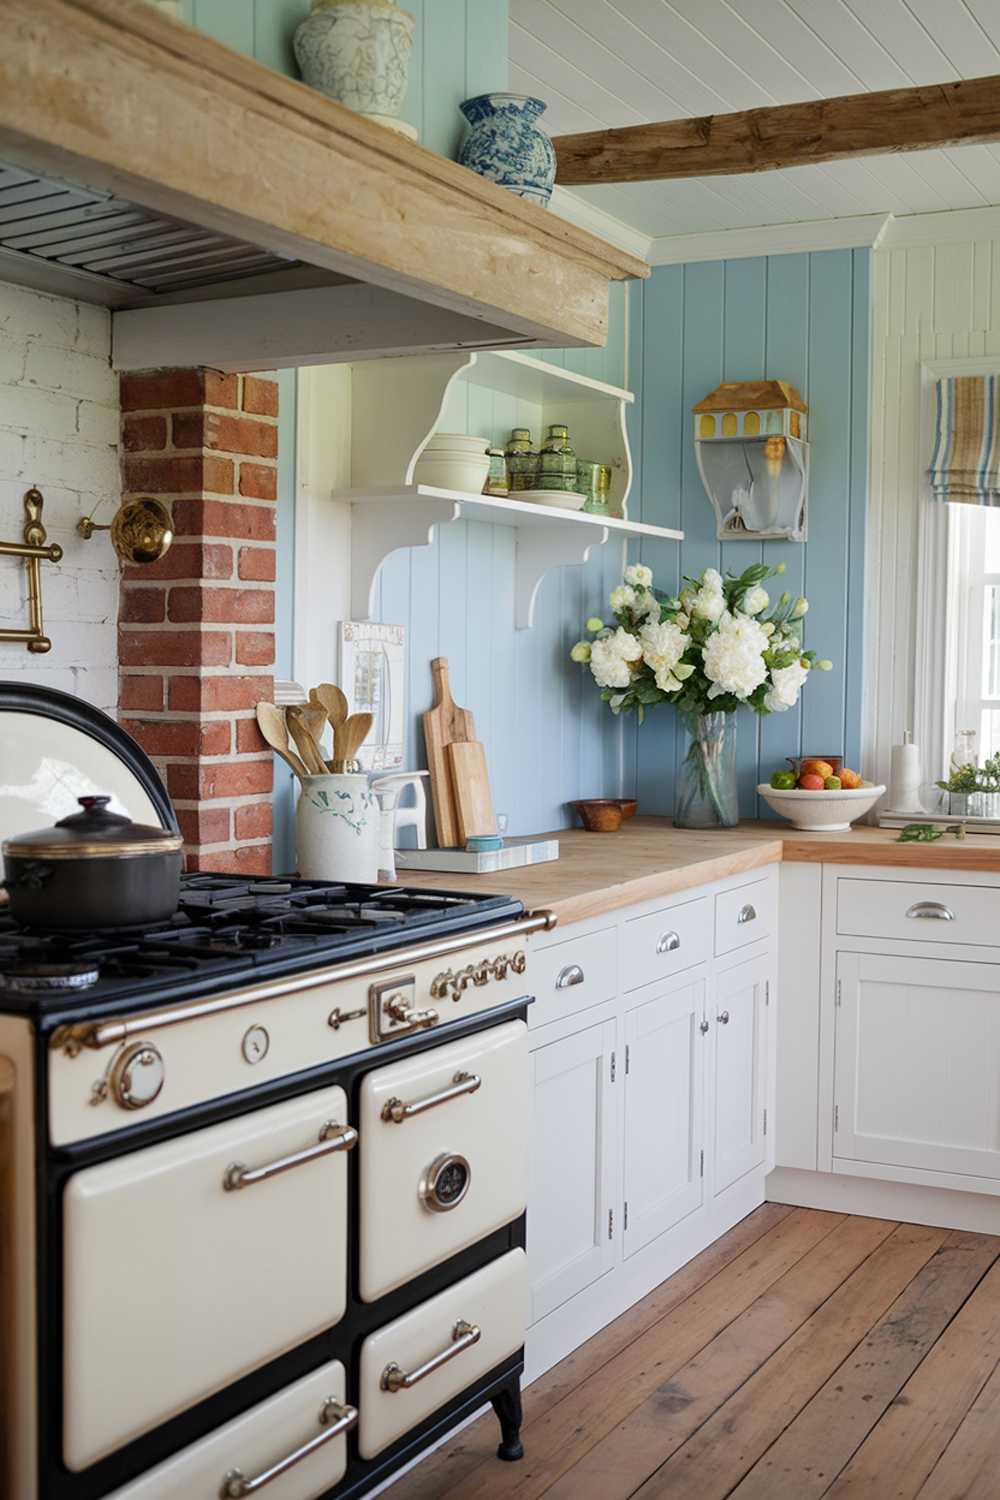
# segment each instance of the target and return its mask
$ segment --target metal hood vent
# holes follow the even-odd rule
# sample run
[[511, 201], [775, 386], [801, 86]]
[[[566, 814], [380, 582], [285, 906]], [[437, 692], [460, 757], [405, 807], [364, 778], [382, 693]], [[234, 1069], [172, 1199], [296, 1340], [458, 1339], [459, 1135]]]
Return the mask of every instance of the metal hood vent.
[[[74, 187], [0, 163], [0, 278], [6, 266], [13, 279], [21, 279], [9, 257], [16, 257], [24, 273], [27, 261], [36, 261], [47, 286], [62, 271], [68, 292], [73, 281], [78, 295], [120, 306], [293, 268], [301, 263], [233, 238], [149, 211], [110, 194]], [[40, 277], [25, 277], [40, 285]]]

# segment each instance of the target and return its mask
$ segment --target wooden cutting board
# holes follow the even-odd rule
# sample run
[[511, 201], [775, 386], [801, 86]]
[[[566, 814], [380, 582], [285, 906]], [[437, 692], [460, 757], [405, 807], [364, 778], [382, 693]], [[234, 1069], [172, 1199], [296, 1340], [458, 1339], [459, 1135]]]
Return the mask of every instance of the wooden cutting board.
[[435, 693], [433, 706], [423, 714], [423, 727], [438, 845], [443, 848], [454, 848], [460, 844], [460, 834], [452, 780], [452, 772], [446, 748], [456, 742], [474, 741], [476, 737], [473, 716], [471, 712], [456, 705], [451, 695], [447, 659], [437, 658], [430, 662]]
[[452, 775], [452, 786], [460, 845], [464, 845], [471, 835], [496, 833], [497, 828], [490, 787], [485, 748], [480, 741], [454, 741], [446, 747]]

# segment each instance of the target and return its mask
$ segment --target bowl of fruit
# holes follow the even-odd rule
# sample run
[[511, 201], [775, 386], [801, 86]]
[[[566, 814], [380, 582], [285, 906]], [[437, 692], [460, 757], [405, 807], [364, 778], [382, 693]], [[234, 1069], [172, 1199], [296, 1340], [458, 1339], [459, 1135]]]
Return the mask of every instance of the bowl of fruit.
[[757, 791], [774, 811], [800, 829], [815, 832], [840, 832], [848, 830], [853, 822], [865, 816], [884, 794], [886, 787], [865, 781], [858, 773], [843, 765], [840, 757], [790, 757], [790, 768], [775, 771], [769, 784], [758, 784]]

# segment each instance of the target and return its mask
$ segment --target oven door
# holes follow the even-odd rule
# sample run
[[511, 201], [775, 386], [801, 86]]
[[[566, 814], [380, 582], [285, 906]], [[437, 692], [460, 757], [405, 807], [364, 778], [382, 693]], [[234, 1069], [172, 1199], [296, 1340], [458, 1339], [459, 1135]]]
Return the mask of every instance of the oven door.
[[373, 1301], [519, 1216], [526, 1203], [528, 1086], [527, 1027], [523, 1021], [513, 1021], [370, 1072], [363, 1079], [359, 1110], [360, 1145], [361, 1297]]
[[78, 1471], [236, 1379], [340, 1320], [346, 1306], [346, 1159], [357, 1133], [347, 1128], [345, 1091], [334, 1086], [80, 1171], [68, 1180], [64, 1196], [64, 1462]]

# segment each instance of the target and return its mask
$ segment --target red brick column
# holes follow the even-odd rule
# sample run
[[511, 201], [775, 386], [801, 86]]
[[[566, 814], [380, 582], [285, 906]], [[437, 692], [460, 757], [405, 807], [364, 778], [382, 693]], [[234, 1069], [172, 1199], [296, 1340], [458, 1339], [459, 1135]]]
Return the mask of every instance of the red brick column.
[[273, 378], [177, 368], [123, 376], [121, 383], [123, 469], [125, 498], [147, 493], [163, 498], [172, 510], [175, 540], [170, 552], [156, 564], [125, 568], [119, 616], [120, 717], [124, 727], [143, 745], [164, 775], [184, 835], [189, 869], [270, 873], [273, 760], [256, 727], [255, 703], [273, 697], [275, 532], [278, 389]]

